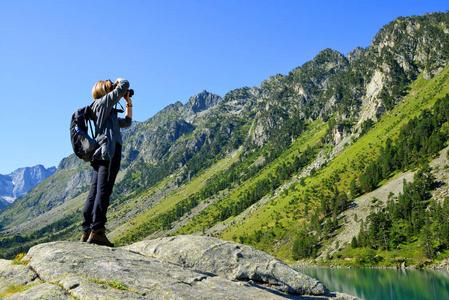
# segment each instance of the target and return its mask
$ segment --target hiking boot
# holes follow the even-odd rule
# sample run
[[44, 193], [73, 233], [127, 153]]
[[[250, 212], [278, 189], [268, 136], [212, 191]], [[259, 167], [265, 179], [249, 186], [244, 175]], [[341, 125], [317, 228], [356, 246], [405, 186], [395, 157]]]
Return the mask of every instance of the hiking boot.
[[105, 229], [103, 227], [102, 229], [94, 230], [92, 230], [87, 241], [87, 243], [90, 243], [99, 245], [103, 245], [107, 246], [112, 247], [115, 245], [109, 241], [105, 233]]
[[83, 231], [83, 233], [80, 239], [80, 242], [87, 242], [88, 238], [89, 238], [90, 234], [91, 231]]

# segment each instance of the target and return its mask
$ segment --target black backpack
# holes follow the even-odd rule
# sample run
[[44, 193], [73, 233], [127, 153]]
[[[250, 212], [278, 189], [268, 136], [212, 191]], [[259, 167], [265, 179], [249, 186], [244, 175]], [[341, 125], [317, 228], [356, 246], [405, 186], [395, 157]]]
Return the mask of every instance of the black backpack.
[[[95, 136], [93, 132], [92, 125], [89, 126], [90, 120], [94, 120], [94, 113], [90, 105], [79, 109], [72, 114], [70, 125], [70, 137], [73, 150], [77, 157], [84, 160], [88, 162], [92, 160], [93, 155], [95, 151], [99, 146], [99, 145], [95, 139]], [[90, 127], [91, 135], [93, 136], [89, 136], [88, 131], [88, 127]]]

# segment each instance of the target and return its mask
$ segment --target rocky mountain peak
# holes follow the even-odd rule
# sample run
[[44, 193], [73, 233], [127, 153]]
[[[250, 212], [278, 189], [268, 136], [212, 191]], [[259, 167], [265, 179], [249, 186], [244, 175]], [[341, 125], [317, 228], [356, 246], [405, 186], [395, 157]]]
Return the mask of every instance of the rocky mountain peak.
[[215, 105], [223, 99], [219, 96], [215, 94], [209, 92], [205, 90], [203, 90], [203, 91], [189, 98], [189, 99], [185, 106], [190, 112], [195, 113], [205, 110]]
[[156, 117], [159, 115], [174, 113], [178, 113], [182, 111], [183, 107], [183, 105], [181, 101], [177, 101], [174, 103], [169, 104], [156, 114], [155, 117]]
[[394, 59], [405, 72], [411, 72], [415, 74], [421, 71], [426, 71], [431, 73], [443, 66], [446, 62], [449, 55], [449, 14], [445, 13], [434, 13], [421, 16], [403, 17], [397, 19], [391, 22], [382, 28], [374, 38], [371, 47], [373, 52], [381, 57]]
[[312, 59], [311, 63], [312, 63], [325, 66], [329, 64], [329, 63], [342, 64], [346, 64], [347, 62], [347, 58], [341, 53], [337, 51], [330, 48], [327, 48], [322, 50]]
[[20, 168], [7, 175], [0, 175], [0, 197], [5, 200], [9, 202], [13, 202], [17, 198], [23, 196], [35, 186], [43, 180], [52, 175], [56, 172], [56, 167], [45, 168], [44, 166], [40, 164], [32, 167], [28, 167]]
[[341, 53], [332, 49], [328, 48], [319, 52], [311, 61], [307, 62], [300, 67], [295, 69], [289, 74], [291, 79], [302, 84], [307, 87], [317, 86], [322, 87], [322, 83], [326, 81], [329, 77], [338, 72], [346, 68], [349, 64], [348, 59]]

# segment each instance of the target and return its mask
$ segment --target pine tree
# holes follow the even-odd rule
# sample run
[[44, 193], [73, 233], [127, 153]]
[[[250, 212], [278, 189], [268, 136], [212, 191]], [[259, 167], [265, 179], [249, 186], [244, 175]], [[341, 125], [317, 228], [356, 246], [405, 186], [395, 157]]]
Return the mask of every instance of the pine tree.
[[422, 245], [425, 256], [431, 259], [435, 257], [435, 252], [433, 248], [433, 237], [432, 232], [430, 228], [430, 222], [423, 227], [421, 234], [422, 238]]

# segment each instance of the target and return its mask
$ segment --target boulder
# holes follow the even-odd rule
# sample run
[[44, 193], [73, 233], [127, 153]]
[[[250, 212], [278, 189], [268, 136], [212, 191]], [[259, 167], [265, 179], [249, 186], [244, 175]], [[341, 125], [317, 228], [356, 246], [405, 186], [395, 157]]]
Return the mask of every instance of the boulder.
[[25, 285], [35, 280], [37, 276], [34, 272], [24, 265], [13, 261], [0, 259], [0, 293], [4, 292], [8, 287], [13, 285], [18, 286]]
[[[0, 260], [0, 298], [9, 299], [165, 299], [323, 299], [355, 299], [354, 297], [338, 293], [326, 293], [323, 285], [315, 280], [291, 269], [279, 261], [260, 251], [254, 250], [250, 247], [209, 238], [201, 239], [189, 236], [174, 238], [140, 242], [123, 248], [112, 248], [84, 243], [63, 241], [46, 243], [32, 247], [22, 261], [13, 261]], [[156, 244], [167, 253], [172, 253], [172, 260], [167, 256], [146, 254]], [[289, 294], [283, 291], [319, 292], [321, 288], [323, 295], [305, 296]], [[170, 249], [169, 245], [176, 247], [186, 262], [175, 258], [176, 249]], [[181, 247], [180, 242], [190, 240], [190, 248]], [[208, 264], [193, 263], [195, 256]], [[207, 253], [218, 255], [215, 259]], [[169, 242], [176, 240], [179, 244]], [[236, 258], [237, 262], [229, 262]], [[209, 251], [203, 251], [205, 246]], [[152, 250], [155, 254], [160, 252]]]
[[324, 295], [326, 291], [322, 283], [291, 268], [279, 260], [268, 254], [245, 245], [222, 240], [212, 237], [193, 235], [182, 235], [171, 237], [165, 237], [152, 240], [144, 240], [126, 247], [125, 249], [164, 261], [172, 263], [201, 272], [209, 273], [221, 276], [230, 280], [252, 282], [293, 294]]
[[211, 299], [281, 299], [282, 297], [265, 290], [255, 288], [219, 277], [200, 273], [182, 267], [118, 248], [112, 248], [73, 242], [53, 242], [35, 246], [28, 251], [29, 266], [34, 269], [41, 279], [47, 282], [52, 282], [62, 286], [74, 296], [83, 299]]

